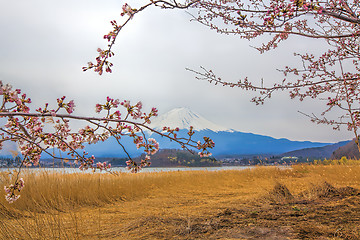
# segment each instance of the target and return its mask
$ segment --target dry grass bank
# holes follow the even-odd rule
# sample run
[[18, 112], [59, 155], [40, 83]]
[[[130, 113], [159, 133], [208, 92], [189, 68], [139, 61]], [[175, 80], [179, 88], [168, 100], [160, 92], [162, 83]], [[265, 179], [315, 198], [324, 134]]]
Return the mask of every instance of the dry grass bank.
[[[200, 171], [145, 173], [135, 174], [121, 173], [117, 175], [103, 174], [70, 174], [46, 172], [38, 174], [26, 173], [22, 176], [25, 180], [26, 184], [18, 201], [10, 205], [6, 203], [4, 198], [0, 197], [0, 239], [187, 239], [282, 239], [289, 238], [299, 239], [314, 236], [335, 237], [339, 239], [360, 239], [360, 229], [355, 227], [360, 225], [360, 196], [356, 189], [360, 189], [360, 165], [333, 165], [327, 166], [299, 165], [289, 169], [280, 169], [273, 167], [262, 167], [240, 171]], [[7, 184], [10, 176], [2, 172], [0, 179], [2, 184]]]

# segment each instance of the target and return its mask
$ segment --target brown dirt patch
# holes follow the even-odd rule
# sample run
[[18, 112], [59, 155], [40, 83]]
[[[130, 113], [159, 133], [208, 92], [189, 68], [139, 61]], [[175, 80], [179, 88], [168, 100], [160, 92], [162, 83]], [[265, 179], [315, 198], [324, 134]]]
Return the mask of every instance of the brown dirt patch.
[[328, 183], [324, 182], [323, 184], [314, 186], [308, 190], [297, 195], [292, 195], [285, 185], [278, 184], [266, 195], [247, 204], [239, 206], [239, 208], [227, 208], [218, 212], [212, 216], [187, 219], [181, 218], [164, 218], [157, 216], [144, 218], [132, 227], [126, 227], [125, 231], [133, 231], [137, 226], [148, 227], [155, 226], [159, 230], [149, 238], [166, 239], [170, 237], [177, 239], [277, 239], [360, 239], [360, 190], [350, 187], [344, 187], [338, 188], [334, 187]]

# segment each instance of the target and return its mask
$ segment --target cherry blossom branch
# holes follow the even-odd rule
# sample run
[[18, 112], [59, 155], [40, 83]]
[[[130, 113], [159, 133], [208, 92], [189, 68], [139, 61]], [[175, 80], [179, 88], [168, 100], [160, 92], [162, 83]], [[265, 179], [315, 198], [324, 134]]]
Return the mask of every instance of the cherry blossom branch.
[[[95, 110], [99, 115], [102, 111], [106, 117], [94, 117], [78, 116], [73, 114], [75, 106], [74, 101], [65, 102], [65, 97], [57, 98], [57, 107], [52, 110], [47, 102], [44, 108], [38, 108], [35, 112], [31, 112], [28, 106], [31, 102], [30, 98], [26, 98], [26, 94], [22, 94], [20, 89], [12, 90], [11, 85], [3, 85], [0, 80], [0, 93], [3, 97], [0, 112], [0, 117], [8, 120], [4, 127], [0, 127], [0, 144], [6, 141], [12, 141], [17, 142], [23, 158], [18, 171], [18, 176], [23, 166], [39, 165], [42, 152], [56, 159], [65, 159], [65, 157], [58, 157], [48, 151], [49, 148], [57, 149], [68, 154], [68, 159], [80, 164], [79, 169], [84, 170], [88, 169], [109, 171], [111, 165], [104, 162], [94, 163], [95, 156], [88, 157], [86, 151], [81, 154], [77, 151], [84, 148], [85, 143], [92, 144], [106, 140], [110, 137], [114, 137], [129, 159], [127, 168], [133, 172], [137, 172], [143, 167], [150, 165], [150, 156], [156, 153], [159, 149], [159, 145], [155, 139], [147, 137], [144, 130], [155, 133], [160, 136], [165, 137], [179, 144], [186, 149], [195, 148], [199, 149], [201, 155], [210, 155], [208, 148], [213, 148], [214, 144], [211, 139], [205, 138], [203, 143], [192, 141], [192, 132], [186, 137], [178, 138], [175, 132], [180, 130], [167, 128], [165, 132], [158, 131], [148, 126], [152, 118], [157, 116], [157, 109], [153, 107], [149, 113], [142, 112], [142, 102], [132, 105], [126, 100], [122, 102], [107, 96], [105, 104], [96, 104]], [[138, 163], [133, 160], [120, 140], [124, 136], [131, 138], [138, 149], [142, 147], [147, 156]], [[11, 203], [18, 199], [19, 195], [17, 195], [24, 186], [23, 180], [16, 178], [13, 184], [5, 186], [6, 200]], [[69, 121], [82, 121], [89, 124], [75, 132], [70, 130]], [[124, 119], [119, 108], [123, 108], [126, 112]], [[48, 132], [43, 129], [53, 127], [53, 132]]]
[[96, 63], [88, 62], [88, 66], [81, 68], [85, 71], [92, 69], [100, 75], [102, 75], [105, 67], [105, 71], [109, 73], [112, 72], [111, 68], [113, 65], [108, 59], [113, 56], [114, 56], [114, 52], [111, 50], [119, 34], [124, 27], [133, 19], [135, 15], [141, 12], [151, 6], [159, 7], [165, 9], [187, 9], [193, 5], [199, 2], [201, 0], [195, 0], [187, 1], [183, 4], [179, 3], [174, 0], [173, 1], [157, 0], [150, 0], [150, 3], [146, 4], [142, 6], [138, 9], [132, 8], [126, 3], [123, 5], [122, 10], [121, 16], [127, 16], [127, 18], [123, 24], [118, 24], [115, 19], [110, 22], [114, 29], [107, 34], [103, 38], [110, 42], [105, 50], [98, 48], [97, 50], [99, 54], [96, 58]]
[[[184, 142], [179, 141], [184, 139], [186, 138], [181, 138], [173, 137], [169, 134], [165, 134], [152, 128], [145, 124], [127, 120], [117, 119], [106, 118], [92, 117], [86, 117], [67, 114], [63, 114], [41, 113], [35, 113], [15, 112], [0, 112], [0, 117], [13, 117], [17, 116], [36, 117], [49, 117], [56, 118], [56, 117], [64, 119], [73, 119], [85, 121], [89, 122], [102, 128], [104, 128], [109, 131], [112, 131], [107, 128], [106, 127], [92, 121], [100, 121], [98, 122], [104, 121], [109, 122], [124, 123], [129, 124], [146, 129], [159, 135], [163, 137], [165, 137], [182, 145], [183, 144], [191, 144], [191, 142], [195, 142], [188, 139], [185, 139], [188, 141]], [[195, 145], [189, 145], [192, 147], [198, 147]]]

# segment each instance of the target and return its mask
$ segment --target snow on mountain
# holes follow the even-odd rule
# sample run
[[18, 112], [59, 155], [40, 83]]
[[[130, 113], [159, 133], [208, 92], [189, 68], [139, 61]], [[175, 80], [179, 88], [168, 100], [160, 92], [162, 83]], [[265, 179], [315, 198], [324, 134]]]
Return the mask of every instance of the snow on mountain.
[[178, 128], [182, 129], [189, 129], [192, 125], [196, 131], [206, 130], [210, 130], [216, 132], [222, 131], [233, 132], [232, 130], [216, 124], [211, 122], [198, 114], [191, 111], [190, 109], [182, 107], [183, 108], [176, 108], [153, 119], [150, 125], [153, 129], [154, 128], [161, 131], [164, 126], [172, 128], [180, 127]]

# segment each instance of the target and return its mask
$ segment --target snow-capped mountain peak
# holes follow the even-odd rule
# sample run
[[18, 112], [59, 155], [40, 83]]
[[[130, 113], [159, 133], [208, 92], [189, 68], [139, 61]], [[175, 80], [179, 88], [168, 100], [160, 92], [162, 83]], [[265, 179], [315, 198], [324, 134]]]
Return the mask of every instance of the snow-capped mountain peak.
[[217, 132], [221, 131], [225, 131], [232, 132], [232, 130], [216, 124], [211, 122], [198, 114], [191, 111], [190, 109], [182, 107], [183, 108], [177, 108], [173, 109], [168, 112], [157, 117], [152, 120], [151, 127], [156, 129], [161, 130], [164, 126], [174, 128], [178, 127], [181, 129], [189, 129], [191, 125], [195, 128], [193, 129], [198, 131], [203, 130], [211, 130]]

